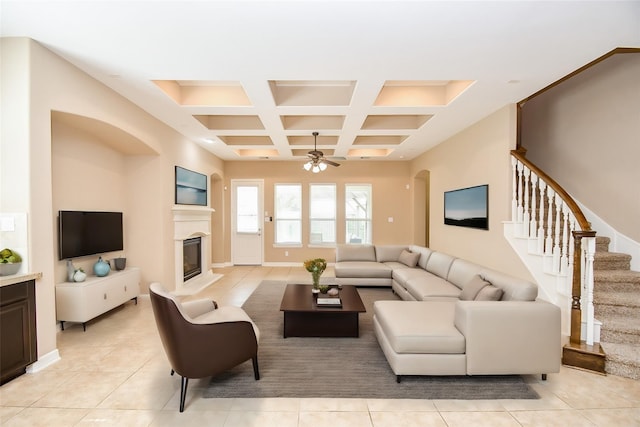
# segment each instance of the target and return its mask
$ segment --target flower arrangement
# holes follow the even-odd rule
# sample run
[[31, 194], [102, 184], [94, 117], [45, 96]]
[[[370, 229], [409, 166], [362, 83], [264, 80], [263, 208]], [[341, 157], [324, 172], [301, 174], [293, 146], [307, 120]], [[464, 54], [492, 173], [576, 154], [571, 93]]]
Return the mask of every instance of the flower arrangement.
[[314, 291], [319, 289], [319, 283], [320, 277], [325, 270], [327, 266], [326, 260], [321, 258], [317, 258], [315, 259], [311, 259], [304, 261], [304, 266], [306, 270], [312, 274], [313, 286]]

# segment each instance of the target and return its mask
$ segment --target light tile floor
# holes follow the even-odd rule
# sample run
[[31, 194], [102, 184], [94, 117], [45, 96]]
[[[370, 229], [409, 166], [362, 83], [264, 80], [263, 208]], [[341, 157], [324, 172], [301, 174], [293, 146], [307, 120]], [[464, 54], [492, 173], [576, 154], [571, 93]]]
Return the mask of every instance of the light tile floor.
[[[62, 360], [39, 373], [24, 375], [0, 387], [0, 426], [181, 426], [225, 426], [329, 427], [492, 426], [640, 426], [640, 382], [615, 376], [603, 376], [563, 367], [559, 374], [550, 374], [544, 383], [535, 375], [526, 378], [541, 396], [540, 400], [392, 400], [278, 398], [268, 399], [203, 399], [202, 394], [208, 380], [191, 380], [184, 413], [178, 413], [180, 379], [169, 375], [169, 368], [157, 334], [149, 299], [143, 296], [137, 305], [129, 303], [89, 323], [85, 333], [80, 325], [69, 324], [67, 330], [58, 332], [58, 347]], [[212, 298], [223, 304], [241, 305], [263, 279], [284, 279], [308, 275], [301, 268], [233, 267], [215, 270], [224, 274], [223, 278], [194, 297]]]

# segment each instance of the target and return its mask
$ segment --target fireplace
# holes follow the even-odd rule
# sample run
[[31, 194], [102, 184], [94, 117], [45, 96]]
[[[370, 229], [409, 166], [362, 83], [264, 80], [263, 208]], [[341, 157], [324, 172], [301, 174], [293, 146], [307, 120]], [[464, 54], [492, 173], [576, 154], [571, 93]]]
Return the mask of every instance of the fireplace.
[[214, 273], [210, 267], [211, 259], [211, 214], [215, 211], [211, 208], [175, 205], [173, 209], [175, 266], [174, 270], [175, 288], [174, 295], [193, 295], [221, 278], [222, 274]]
[[186, 281], [202, 273], [202, 246], [201, 237], [196, 237], [183, 240], [183, 280]]

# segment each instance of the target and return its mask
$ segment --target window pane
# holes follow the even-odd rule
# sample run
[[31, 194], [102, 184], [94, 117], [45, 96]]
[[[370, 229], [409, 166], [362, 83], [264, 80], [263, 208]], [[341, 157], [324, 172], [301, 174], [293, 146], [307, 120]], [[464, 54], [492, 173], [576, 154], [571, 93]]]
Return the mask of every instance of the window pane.
[[310, 184], [310, 238], [309, 240], [311, 244], [336, 243], [336, 188], [335, 184]]
[[275, 189], [275, 243], [286, 244], [299, 244], [302, 242], [301, 235], [301, 207], [302, 201], [300, 184], [276, 184]]
[[371, 223], [372, 204], [371, 199], [371, 185], [367, 184], [359, 185], [347, 185], [345, 188], [345, 206], [346, 228], [346, 243], [366, 243], [370, 244], [372, 242]]
[[236, 205], [236, 222], [237, 232], [242, 233], [256, 233], [259, 231], [258, 212], [258, 188], [255, 186], [238, 186], [236, 192], [237, 196]]

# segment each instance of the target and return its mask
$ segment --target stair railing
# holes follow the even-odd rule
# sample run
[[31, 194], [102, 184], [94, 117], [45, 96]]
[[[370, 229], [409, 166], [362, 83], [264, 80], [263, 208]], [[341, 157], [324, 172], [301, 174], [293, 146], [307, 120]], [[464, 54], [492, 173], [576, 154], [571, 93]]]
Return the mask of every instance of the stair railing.
[[[579, 345], [582, 340], [582, 322], [586, 324], [585, 343], [593, 346], [595, 335], [593, 297], [593, 264], [595, 249], [595, 234], [579, 206], [562, 187], [539, 168], [525, 158], [526, 149], [511, 150], [512, 160], [512, 220], [516, 225], [516, 233], [519, 237], [528, 238], [531, 243], [530, 250], [544, 257], [547, 261], [544, 268], [547, 272], [567, 279], [559, 282], [556, 292], [571, 297], [571, 329], [570, 342]], [[586, 308], [583, 313], [582, 307]]]

